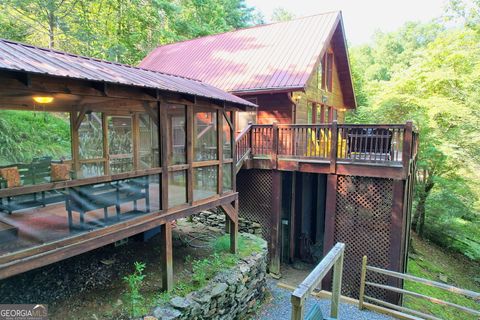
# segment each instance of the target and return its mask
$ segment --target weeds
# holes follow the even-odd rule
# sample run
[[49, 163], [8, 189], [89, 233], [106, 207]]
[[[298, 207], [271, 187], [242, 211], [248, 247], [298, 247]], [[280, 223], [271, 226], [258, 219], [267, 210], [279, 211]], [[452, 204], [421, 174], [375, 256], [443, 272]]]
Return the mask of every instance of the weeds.
[[130, 305], [130, 310], [131, 314], [135, 317], [141, 316], [143, 312], [144, 308], [144, 304], [145, 300], [143, 296], [140, 292], [145, 275], [143, 274], [146, 264], [139, 262], [135, 262], [134, 265], [135, 269], [134, 273], [124, 277], [124, 281], [127, 283], [129, 292], [127, 292], [126, 297]]

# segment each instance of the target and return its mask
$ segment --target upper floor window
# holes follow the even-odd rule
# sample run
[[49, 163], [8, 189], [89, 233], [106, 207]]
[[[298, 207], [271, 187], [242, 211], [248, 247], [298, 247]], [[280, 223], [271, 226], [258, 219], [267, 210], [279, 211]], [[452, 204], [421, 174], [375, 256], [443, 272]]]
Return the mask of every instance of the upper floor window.
[[327, 52], [324, 56], [322, 60], [321, 67], [322, 65], [322, 88], [323, 90], [327, 90], [328, 92], [332, 92], [333, 86], [333, 62], [334, 58], [332, 53]]

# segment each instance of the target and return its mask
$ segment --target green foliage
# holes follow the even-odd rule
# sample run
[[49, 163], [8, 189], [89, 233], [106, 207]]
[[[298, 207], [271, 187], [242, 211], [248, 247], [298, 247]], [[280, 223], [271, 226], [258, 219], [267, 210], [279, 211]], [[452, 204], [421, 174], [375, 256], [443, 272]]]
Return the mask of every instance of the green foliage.
[[224, 235], [215, 239], [210, 243], [214, 253], [203, 259], [192, 259], [189, 255], [185, 259], [186, 263], [191, 266], [191, 272], [187, 272], [188, 276], [184, 277], [177, 281], [173, 290], [168, 293], [164, 292], [156, 296], [154, 300], [166, 302], [174, 296], [185, 296], [189, 293], [197, 290], [206, 285], [207, 282], [220, 272], [229, 269], [236, 265], [240, 258], [244, 258], [256, 252], [260, 252], [262, 248], [261, 239], [255, 239], [241, 235], [238, 238], [238, 255], [229, 253], [230, 247], [230, 235]]
[[413, 223], [417, 224], [423, 211], [425, 217], [424, 234], [435, 242], [463, 253], [472, 259], [479, 259], [480, 237], [480, 184], [480, 154], [478, 129], [480, 124], [480, 114], [478, 107], [480, 100], [478, 93], [480, 89], [480, 34], [469, 20], [479, 18], [469, 11], [462, 16], [466, 22], [456, 28], [448, 28], [438, 23], [408, 23], [397, 32], [377, 34], [372, 45], [358, 47], [351, 50], [353, 76], [360, 106], [354, 114], [348, 116], [347, 121], [362, 123], [400, 123], [413, 119], [420, 134], [417, 183], [415, 190], [415, 212]]
[[[480, 288], [477, 282], [471, 280], [477, 275], [478, 263], [466, 261], [461, 261], [462, 257], [457, 256], [439, 249], [433, 245], [414, 238], [413, 244], [416, 254], [410, 257], [408, 263], [408, 273], [418, 277], [429, 279], [436, 281], [441, 281], [441, 278], [446, 278], [448, 283], [455, 286], [478, 292]], [[415, 310], [434, 315], [442, 319], [476, 319], [476, 317], [460, 311], [453, 308], [435, 304], [425, 300], [409, 296], [405, 296], [404, 305]], [[462, 295], [452, 294], [451, 292], [406, 280], [404, 289], [447, 301], [476, 310], [480, 310], [480, 305], [471, 299]]]
[[135, 262], [134, 265], [135, 269], [134, 273], [124, 277], [124, 280], [128, 286], [128, 291], [126, 295], [126, 298], [130, 305], [130, 311], [132, 316], [137, 317], [142, 315], [145, 311], [144, 304], [145, 300], [143, 296], [140, 291], [144, 280], [145, 276], [143, 272], [145, 268], [145, 263]]
[[0, 165], [5, 165], [22, 162], [25, 163], [31, 162], [33, 158], [37, 157], [50, 156], [56, 159], [70, 155], [71, 151], [70, 140], [70, 131], [68, 117], [60, 114], [41, 112], [15, 111], [0, 111]]
[[6, 0], [0, 3], [0, 36], [12, 39], [25, 41], [36, 45], [59, 49], [78, 54], [131, 64], [136, 64], [158, 45], [231, 30], [262, 22], [252, 7], [247, 6], [244, 0], [131, 0], [127, 1], [111, 0]]
[[271, 20], [274, 22], [280, 22], [287, 21], [291, 20], [295, 18], [295, 16], [293, 13], [282, 7], [278, 7], [274, 9], [272, 13]]

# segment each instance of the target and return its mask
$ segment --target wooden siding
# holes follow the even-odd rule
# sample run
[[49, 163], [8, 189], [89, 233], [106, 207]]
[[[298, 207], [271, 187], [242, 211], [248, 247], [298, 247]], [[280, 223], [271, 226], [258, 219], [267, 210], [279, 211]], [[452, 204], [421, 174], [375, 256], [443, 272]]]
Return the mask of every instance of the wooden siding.
[[[311, 108], [312, 103], [317, 103], [319, 105], [323, 104], [326, 106], [332, 107], [336, 109], [338, 114], [337, 119], [340, 123], [344, 123], [344, 111], [339, 111], [346, 108], [344, 101], [335, 55], [334, 56], [332, 76], [333, 79], [332, 92], [329, 92], [325, 89], [321, 89], [321, 74], [319, 74], [318, 66], [319, 66], [323, 57], [318, 61], [315, 70], [311, 75], [305, 92], [293, 92], [293, 99], [297, 101], [296, 116], [296, 124], [304, 124], [311, 123], [311, 119], [308, 119], [308, 108]], [[333, 52], [332, 46], [330, 46], [327, 52]], [[326, 97], [327, 101], [323, 103], [322, 97]]]
[[[275, 122], [282, 124], [289, 124], [293, 122], [292, 115], [292, 103], [288, 96], [289, 93], [280, 93], [276, 94], [262, 94], [255, 96], [249, 96], [241, 97], [249, 101], [254, 101], [253, 98], [258, 105], [256, 121], [257, 124], [271, 124]], [[238, 130], [244, 129], [239, 127]]]

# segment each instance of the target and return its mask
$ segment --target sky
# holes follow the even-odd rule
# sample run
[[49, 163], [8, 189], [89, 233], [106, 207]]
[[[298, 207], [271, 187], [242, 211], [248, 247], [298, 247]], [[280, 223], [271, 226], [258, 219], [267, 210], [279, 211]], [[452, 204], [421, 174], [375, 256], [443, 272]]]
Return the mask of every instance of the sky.
[[408, 21], [416, 21], [427, 22], [442, 15], [445, 9], [446, 0], [402, 0], [398, 1], [388, 0], [331, 0], [327, 1], [323, 0], [246, 0], [246, 3], [250, 6], [256, 7], [265, 17], [268, 23], [274, 9], [278, 7], [284, 8], [298, 17], [306, 16], [329, 11], [342, 10], [343, 18], [347, 40], [354, 45], [368, 43], [376, 30], [380, 30], [384, 32], [394, 31]]

